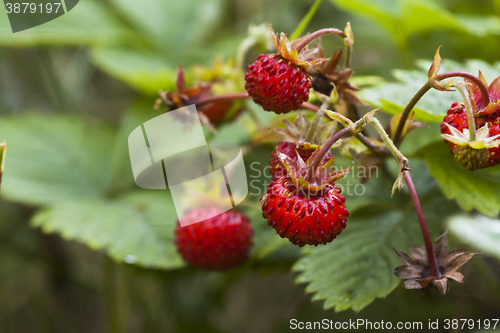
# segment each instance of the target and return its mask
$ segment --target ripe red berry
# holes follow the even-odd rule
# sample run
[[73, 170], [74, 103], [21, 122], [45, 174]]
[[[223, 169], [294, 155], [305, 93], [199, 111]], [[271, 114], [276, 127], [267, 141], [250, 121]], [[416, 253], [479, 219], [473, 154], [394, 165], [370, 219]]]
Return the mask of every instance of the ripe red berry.
[[348, 211], [345, 207], [345, 197], [341, 195], [340, 189], [328, 184], [320, 191], [315, 194], [299, 190], [294, 186], [290, 178], [286, 177], [282, 177], [272, 181], [265, 196], [261, 197], [261, 202], [263, 213], [263, 217], [267, 219], [269, 225], [276, 229], [279, 235], [287, 238], [294, 244], [299, 246], [325, 244], [336, 238], [346, 226], [346, 221], [349, 215]]
[[184, 260], [190, 265], [210, 270], [224, 270], [243, 263], [248, 257], [250, 249], [253, 244], [252, 235], [253, 231], [248, 219], [242, 212], [236, 212], [231, 210], [210, 218], [202, 220], [205, 216], [211, 216], [217, 208], [196, 208], [186, 212], [184, 216], [187, 222], [192, 221], [201, 221], [181, 227], [178, 222], [175, 232], [175, 243], [178, 250]]
[[254, 102], [258, 104], [266, 111], [272, 111], [278, 114], [287, 113], [293, 110], [299, 109], [303, 103], [307, 101], [309, 97], [309, 90], [312, 86], [312, 81], [306, 70], [302, 67], [296, 65], [291, 61], [283, 58], [281, 55], [271, 53], [264, 55], [260, 55], [255, 62], [247, 67], [247, 72], [245, 75], [245, 87], [249, 94], [253, 98]]
[[[295, 144], [291, 142], [285, 141], [280, 141], [278, 145], [275, 149], [271, 154], [270, 165], [271, 167], [270, 172], [273, 178], [279, 178], [287, 175], [287, 171], [283, 164], [278, 157], [276, 150], [281, 153], [289, 157], [294, 161], [297, 161], [297, 155], [296, 150], [304, 161], [307, 161], [314, 151], [314, 149], [304, 148], [299, 148], [297, 149]], [[330, 160], [332, 156], [329, 151], [324, 158], [325, 163]]]

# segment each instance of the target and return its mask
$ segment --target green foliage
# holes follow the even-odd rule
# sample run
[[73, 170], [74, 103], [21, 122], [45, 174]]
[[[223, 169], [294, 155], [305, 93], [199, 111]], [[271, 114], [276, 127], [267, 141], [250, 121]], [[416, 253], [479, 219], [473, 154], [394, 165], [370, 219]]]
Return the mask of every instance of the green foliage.
[[[88, 1], [81, 1], [78, 5], [78, 10], [73, 10], [55, 20], [51, 21], [39, 26], [13, 34], [9, 32], [4, 32], [0, 34], [0, 45], [4, 46], [19, 47], [23, 47], [43, 45], [82, 45], [91, 46], [108, 45], [122, 42], [130, 38], [131, 31], [121, 24], [119, 19], [111, 13], [101, 1], [86, 0]], [[6, 12], [2, 10], [0, 13], [0, 27], [8, 28], [10, 26]]]
[[390, 211], [383, 213], [364, 212], [365, 214], [354, 214], [349, 219], [347, 227], [338, 238], [331, 243], [324, 246], [312, 247], [305, 247], [303, 251], [304, 255], [292, 268], [300, 273], [296, 280], [299, 283], [308, 283], [306, 291], [315, 294], [312, 300], [325, 300], [324, 309], [334, 308], [337, 312], [351, 308], [355, 311], [360, 311], [378, 297], [384, 297], [397, 287], [399, 280], [393, 273], [393, 269], [398, 265], [398, 259], [390, 247], [403, 248], [410, 242], [408, 227], [417, 226], [416, 222], [401, 212]]
[[483, 169], [472, 172], [461, 166], [453, 159], [453, 155], [449, 151], [449, 146], [444, 141], [429, 145], [422, 149], [421, 153], [425, 156], [431, 173], [437, 181], [444, 195], [449, 199], [455, 199], [459, 206], [466, 211], [470, 211], [474, 209], [485, 215], [492, 217], [497, 216], [500, 211], [500, 176], [499, 178], [500, 167], [498, 166], [491, 168]]
[[9, 157], [6, 161], [6, 166], [9, 170], [8, 174], [4, 176], [3, 189], [3, 195], [10, 199], [30, 204], [55, 204], [62, 201], [74, 199], [90, 199], [101, 198], [109, 196], [123, 186], [130, 183], [134, 178], [121, 178], [124, 173], [131, 175], [128, 164], [115, 164], [111, 157], [116, 139], [112, 130], [104, 126], [96, 126], [83, 122], [81, 118], [47, 115], [36, 113], [19, 117], [3, 118], [0, 124], [0, 132], [9, 143]]
[[[428, 81], [427, 72], [431, 63], [426, 61], [418, 61], [419, 70], [392, 70], [392, 76], [396, 79], [397, 83], [387, 82], [379, 83], [360, 92], [359, 95], [365, 102], [384, 111], [394, 115], [403, 111], [405, 107], [419, 89]], [[453, 102], [461, 100], [461, 97], [458, 92], [441, 92], [434, 89], [430, 91], [419, 101], [414, 109], [416, 120], [427, 122], [441, 122], [447, 111]], [[450, 60], [443, 60], [440, 73], [452, 71], [463, 71], [471, 73], [476, 73], [480, 70], [483, 74], [489, 83], [500, 74], [500, 63], [496, 63], [492, 65], [479, 60], [468, 60], [464, 65]]]
[[481, 250], [480, 252], [500, 258], [500, 221], [498, 218], [492, 219], [479, 215], [475, 216], [465, 215], [458, 215], [450, 218], [447, 224], [448, 228], [452, 234], [456, 236], [462, 241], [475, 249]]
[[173, 244], [176, 214], [172, 200], [166, 191], [157, 192], [143, 190], [131, 194], [117, 200], [88, 200], [66, 201], [40, 211], [32, 218], [32, 225], [41, 228], [44, 232], [51, 233], [55, 232], [61, 234], [65, 239], [80, 241], [95, 250], [103, 250], [116, 261], [152, 268], [173, 269], [184, 265]]
[[160, 89], [166, 89], [171, 90], [175, 85], [176, 72], [175, 65], [169, 63], [162, 57], [156, 54], [138, 51], [122, 48], [109, 48], [96, 48], [91, 53], [91, 57], [94, 64], [105, 71], [110, 75], [126, 83], [136, 90], [148, 95], [157, 95]]
[[[377, 22], [389, 31], [399, 47], [404, 48], [409, 37], [413, 35], [439, 29], [459, 32], [463, 34], [469, 34], [477, 36], [483, 36], [489, 34], [500, 35], [500, 20], [494, 16], [456, 15], [440, 6], [435, 2], [427, 0], [414, 1], [410, 0], [395, 1], [389, 0], [380, 0], [376, 1], [366, 0], [330, 0], [337, 6], [356, 15], [360, 15]], [[476, 24], [479, 20], [482, 24]]]
[[123, 131], [116, 132], [110, 128], [89, 123], [80, 118], [37, 114], [28, 114], [21, 117], [4, 118], [0, 125], [0, 131], [11, 144], [12, 151], [7, 162], [8, 173], [4, 179], [3, 195], [12, 200], [30, 204], [45, 205], [45, 209], [35, 215], [32, 221], [33, 225], [41, 227], [45, 232], [57, 232], [67, 239], [73, 239], [84, 243], [94, 249], [104, 250], [117, 261], [125, 261], [146, 267], [175, 268], [183, 265], [173, 245], [173, 232], [176, 216], [172, 200], [167, 192], [158, 193], [142, 190], [129, 193], [124, 191], [129, 190], [133, 183], [125, 136], [143, 121], [133, 108], [124, 119]]

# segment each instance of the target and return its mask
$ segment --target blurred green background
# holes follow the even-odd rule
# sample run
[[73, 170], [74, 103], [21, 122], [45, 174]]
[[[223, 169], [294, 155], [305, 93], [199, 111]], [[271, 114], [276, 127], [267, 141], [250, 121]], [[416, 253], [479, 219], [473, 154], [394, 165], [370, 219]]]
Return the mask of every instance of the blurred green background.
[[[0, 11], [0, 141], [7, 140], [8, 150], [0, 207], [0, 332], [288, 332], [291, 318], [303, 321], [366, 319], [372, 321], [420, 321], [426, 324], [429, 319], [475, 318], [500, 318], [500, 269], [498, 259], [488, 255], [473, 259], [463, 270], [466, 278], [464, 286], [454, 283], [445, 297], [429, 293], [417, 301], [418, 292], [404, 290], [400, 285], [384, 299], [378, 298], [360, 312], [323, 310], [323, 301], [312, 301], [303, 284], [295, 285], [297, 273], [290, 271], [301, 252], [280, 238], [262, 220], [255, 205], [249, 208], [258, 237], [253, 257], [247, 264], [224, 273], [208, 273], [183, 266], [171, 243], [175, 215], [164, 196], [136, 189], [130, 169], [126, 138], [138, 124], [159, 114], [153, 107], [159, 90], [173, 91], [177, 66], [185, 66], [189, 83], [193, 82], [192, 65], [210, 66], [218, 57], [226, 60], [234, 56], [250, 24], [272, 23], [274, 30], [291, 33], [312, 5], [312, 1], [218, 0], [142, 0], [81, 0], [77, 7], [58, 19], [27, 31], [11, 34], [6, 12]], [[437, 47], [442, 44], [441, 57], [461, 62], [473, 58], [494, 64], [500, 53], [500, 1], [486, 0], [401, 0], [324, 0], [306, 31], [327, 27], [344, 28], [347, 22], [351, 22], [355, 38], [353, 66], [357, 68], [356, 76], [378, 76], [392, 81], [392, 69], [415, 69], [417, 59], [431, 60]], [[220, 128], [221, 134], [244, 145], [251, 139], [252, 131], [240, 131], [241, 127], [252, 128], [250, 117], [243, 115], [237, 122]], [[247, 160], [266, 162], [273, 146], [255, 147]], [[327, 56], [340, 41], [324, 37]], [[433, 194], [423, 176], [420, 187], [432, 202]], [[457, 211], [455, 203], [446, 203], [433, 209]], [[410, 238], [415, 240], [399, 250], [422, 241], [418, 229]], [[263, 50], [252, 49], [245, 61], [249, 63]], [[445, 229], [441, 223], [432, 230], [434, 239]], [[455, 237], [452, 245], [463, 246]]]

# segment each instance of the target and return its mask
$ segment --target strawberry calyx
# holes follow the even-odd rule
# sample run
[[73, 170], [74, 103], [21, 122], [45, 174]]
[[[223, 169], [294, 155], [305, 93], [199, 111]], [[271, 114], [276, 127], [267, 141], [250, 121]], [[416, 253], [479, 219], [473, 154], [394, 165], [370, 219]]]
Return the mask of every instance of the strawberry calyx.
[[272, 30], [272, 26], [270, 24], [271, 35], [276, 49], [281, 57], [300, 67], [305, 68], [324, 62], [327, 58], [317, 57], [316, 55], [320, 49], [316, 48], [308, 49], [307, 44], [314, 39], [324, 34], [336, 34], [343, 38], [347, 37], [342, 31], [335, 29], [323, 29], [296, 39], [290, 42], [285, 33], [281, 32], [279, 35]]
[[472, 171], [488, 166], [489, 154], [488, 148], [496, 148], [500, 146], [500, 134], [493, 136], [489, 136], [489, 127], [487, 123], [476, 132], [475, 140], [470, 140], [470, 134], [469, 129], [464, 128], [462, 132], [445, 122], [444, 123], [452, 134], [442, 134], [442, 137], [447, 141], [456, 145], [453, 149], [453, 153], [457, 162]]
[[[277, 156], [285, 167], [290, 178], [294, 186], [298, 189], [313, 195], [323, 190], [326, 186], [331, 185], [349, 173], [353, 169], [351, 168], [340, 170], [336, 170], [333, 157], [324, 163], [322, 162], [316, 167], [314, 163], [318, 155], [321, 154], [321, 149], [317, 149], [305, 163], [298, 153], [296, 162], [288, 156], [277, 151]], [[314, 172], [310, 172], [313, 167]]]
[[306, 150], [316, 150], [320, 145], [324, 145], [334, 133], [336, 125], [336, 122], [331, 121], [324, 123], [322, 118], [326, 115], [325, 111], [320, 109], [316, 113], [312, 122], [303, 114], [299, 112], [293, 123], [286, 119], [282, 120], [286, 127], [285, 129], [274, 129], [274, 131], [283, 137], [285, 141], [291, 142], [296, 145], [296, 149], [305, 151]]

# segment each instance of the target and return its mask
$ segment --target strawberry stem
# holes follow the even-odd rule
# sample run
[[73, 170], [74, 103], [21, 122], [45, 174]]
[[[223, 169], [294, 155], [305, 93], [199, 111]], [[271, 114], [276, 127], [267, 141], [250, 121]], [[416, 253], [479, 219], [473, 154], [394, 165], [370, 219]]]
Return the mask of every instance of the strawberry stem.
[[[488, 89], [481, 79], [471, 74], [464, 72], [456, 71], [436, 75], [434, 79], [436, 81], [441, 81], [448, 78], [455, 77], [461, 77], [470, 80], [474, 84], [475, 84], [480, 91], [482, 97], [480, 106], [484, 107], [490, 103], [490, 99]], [[431, 89], [431, 83], [429, 80], [415, 95], [406, 106], [401, 117], [395, 134], [393, 139], [397, 147], [401, 144], [401, 137], [403, 129], [407, 119], [414, 107], [427, 91]]]
[[6, 146], [6, 142], [4, 142], [0, 144], [0, 185], [1, 183], [4, 166], [5, 158]]
[[469, 73], [465, 72], [456, 71], [454, 72], [449, 72], [437, 75], [436, 80], [440, 81], [448, 78], [455, 77], [461, 77], [470, 80], [474, 84], [475, 84], [480, 91], [482, 97], [480, 106], [486, 107], [490, 103], [490, 99], [488, 89], [481, 79]]
[[313, 179], [317, 169], [319, 166], [324, 157], [328, 152], [336, 141], [338, 141], [340, 138], [351, 130], [351, 126], [348, 126], [340, 130], [328, 140], [326, 144], [322, 147], [321, 147], [320, 151], [315, 157], [309, 170], [308, 175], [309, 179]]
[[226, 94], [224, 95], [212, 96], [196, 102], [196, 106], [212, 102], [216, 102], [220, 101], [236, 99], [247, 99], [252, 97], [246, 92], [242, 92], [240, 93]]
[[437, 262], [433, 248], [432, 242], [430, 236], [426, 222], [415, 188], [410, 175], [409, 171], [404, 171], [405, 179], [416, 210], [423, 236], [428, 259], [429, 263], [430, 271], [430, 276], [436, 279], [441, 278], [441, 274], [438, 267]]
[[407, 119], [414, 107], [417, 103], [431, 88], [430, 81], [427, 81], [423, 87], [417, 92], [406, 106], [401, 117], [393, 139], [394, 143], [397, 147], [401, 144], [402, 134], [403, 129]]
[[344, 39], [346, 37], [345, 33], [338, 29], [330, 28], [325, 28], [327, 29], [322, 29], [312, 33], [310, 35], [303, 37], [303, 39], [297, 44], [295, 48], [298, 53], [305, 47], [313, 40], [323, 35], [326, 35], [331, 34], [336, 35]]
[[470, 135], [469, 138], [469, 142], [475, 141], [476, 139], [476, 131], [474, 115], [470, 99], [466, 90], [463, 83], [456, 83], [451, 85], [456, 88], [461, 94], [462, 95], [465, 108], [468, 122], [468, 126]]

